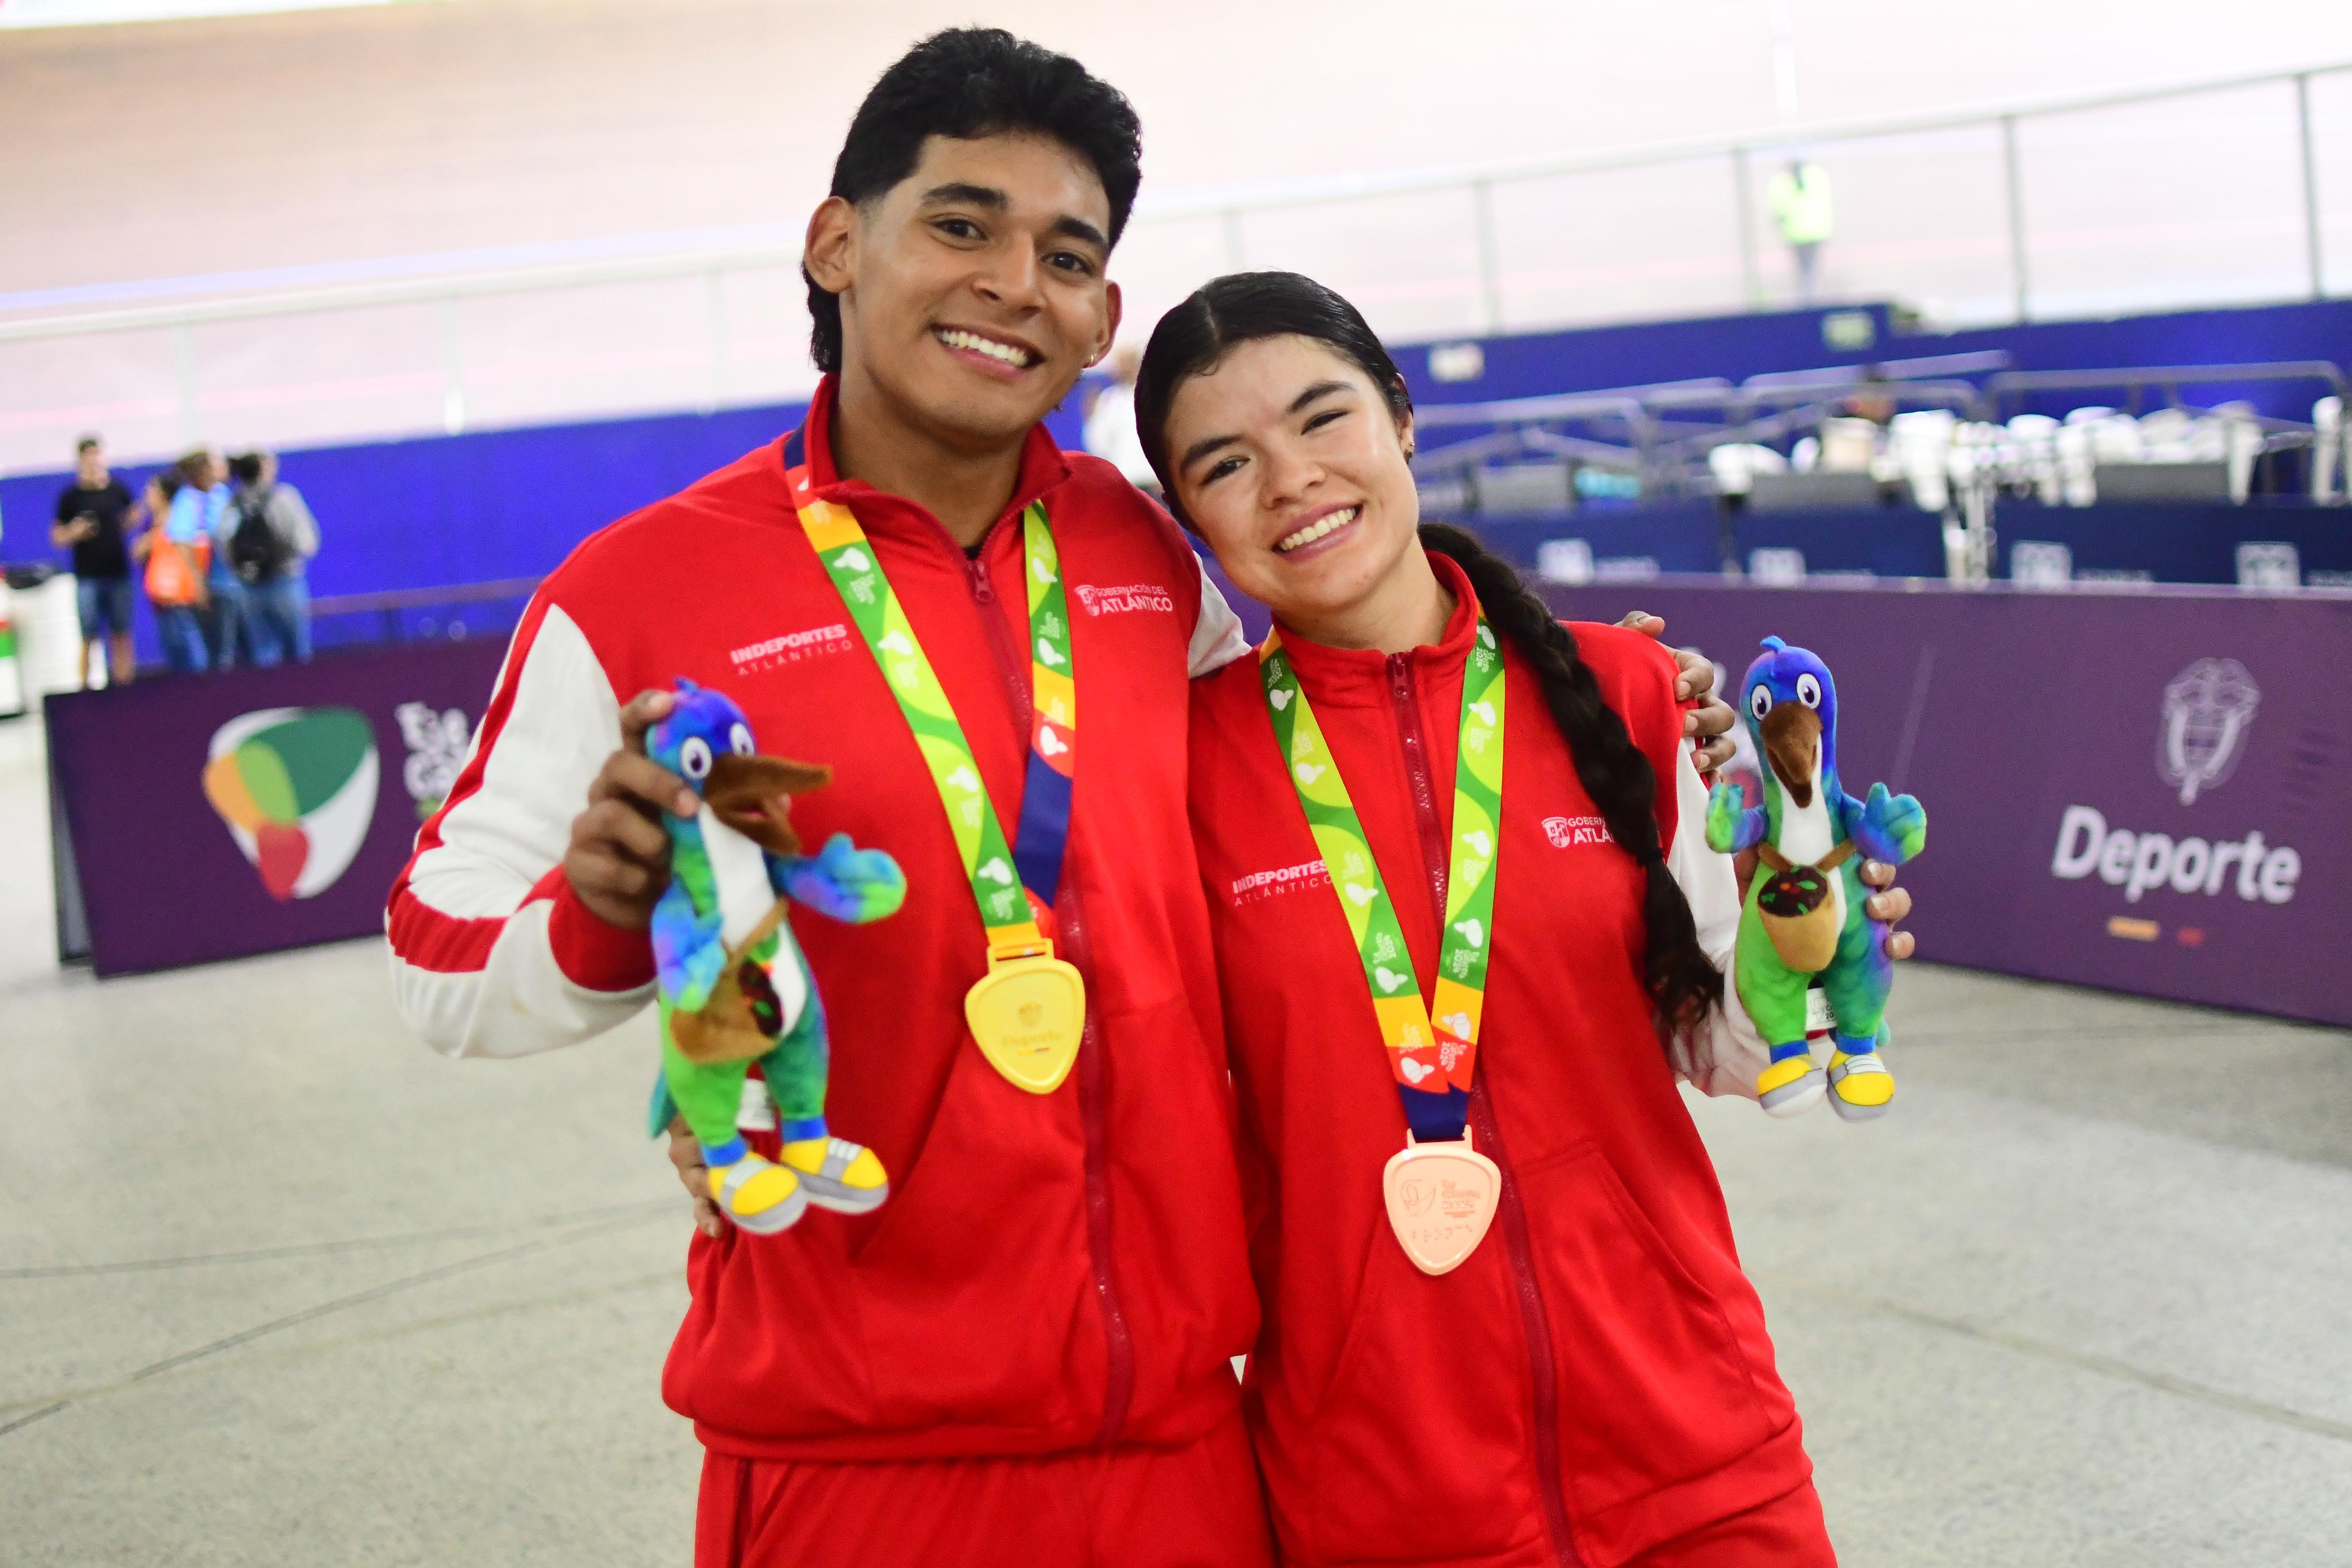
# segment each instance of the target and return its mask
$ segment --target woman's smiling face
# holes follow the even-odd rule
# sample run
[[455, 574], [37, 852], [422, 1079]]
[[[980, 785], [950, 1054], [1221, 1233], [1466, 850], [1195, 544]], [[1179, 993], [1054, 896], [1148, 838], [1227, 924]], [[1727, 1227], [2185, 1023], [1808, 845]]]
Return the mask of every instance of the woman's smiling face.
[[1165, 450], [1176, 499], [1236, 586], [1294, 625], [1311, 625], [1360, 602], [1390, 577], [1407, 550], [1417, 548], [1418, 498], [1407, 459], [1411, 422], [1400, 423], [1363, 370], [1330, 347], [1305, 336], [1286, 335], [1243, 341], [1178, 388], [1170, 403]]

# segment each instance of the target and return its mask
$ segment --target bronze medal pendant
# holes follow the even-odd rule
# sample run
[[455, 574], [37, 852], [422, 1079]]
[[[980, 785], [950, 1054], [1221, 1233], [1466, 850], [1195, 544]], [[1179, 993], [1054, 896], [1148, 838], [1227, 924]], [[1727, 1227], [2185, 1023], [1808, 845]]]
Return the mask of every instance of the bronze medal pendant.
[[1412, 1143], [1388, 1161], [1383, 1176], [1384, 1196], [1391, 1225], [1409, 1258], [1422, 1271], [1433, 1277], [1450, 1272], [1475, 1250], [1490, 1226], [1499, 1203], [1500, 1170], [1489, 1157], [1474, 1151], [1466, 1127], [1461, 1142]]
[[1012, 1084], [1031, 1093], [1050, 1094], [1065, 1082], [1075, 1061], [1083, 1037], [1086, 1001], [1083, 977], [1073, 965], [1054, 956], [1050, 942], [1011, 951], [991, 950], [989, 973], [968, 991], [965, 1000], [966, 1019], [978, 1047], [991, 1065]]

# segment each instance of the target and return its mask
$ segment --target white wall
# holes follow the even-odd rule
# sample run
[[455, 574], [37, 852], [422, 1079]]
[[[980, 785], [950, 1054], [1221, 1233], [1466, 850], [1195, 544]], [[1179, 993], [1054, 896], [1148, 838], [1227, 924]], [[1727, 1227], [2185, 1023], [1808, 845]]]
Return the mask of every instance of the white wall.
[[[750, 0], [449, 0], [362, 10], [0, 35], [0, 319], [118, 303], [141, 281], [222, 275], [247, 288], [341, 276], [355, 264], [506, 247], [518, 257], [602, 246], [791, 236], [824, 187], [841, 130], [866, 83], [910, 40], [973, 9], [919, 0], [846, 5]], [[1602, 148], [1772, 125], [1776, 112], [1767, 0], [1310, 5], [1256, 0], [1089, 5], [1003, 0], [985, 17], [1076, 54], [1133, 97], [1147, 126], [1147, 191]], [[2028, 126], [2024, 152], [2039, 311], [2292, 296], [2305, 288], [2289, 94], [2279, 89]], [[2336, 1], [1974, 0], [1969, 5], [1791, 0], [1801, 118], [1823, 121], [2352, 57], [2352, 7]], [[1731, 309], [1743, 298], [1727, 167], [1699, 165], [1503, 188], [1496, 204], [1506, 319], [1517, 325]], [[689, 280], [462, 308], [457, 318], [473, 423], [689, 403], [710, 395], [712, 300]], [[423, 307], [281, 325], [203, 328], [192, 338], [201, 434], [285, 443], [440, 426], [446, 324]], [[1841, 292], [1905, 295], [1961, 319], [2005, 309], [2009, 286], [1996, 144], [1989, 131], [1820, 151], [1837, 178], [1842, 218], [1828, 276]], [[1429, 195], [1250, 219], [1242, 237], [1249, 264], [1303, 266], [1355, 295], [1387, 331], [1426, 336], [1466, 329], [1476, 296], [1466, 201]], [[161, 332], [52, 347], [0, 345], [0, 465], [43, 467], [75, 428], [103, 423], [125, 447], [164, 451], [184, 439], [173, 345]], [[796, 279], [782, 268], [725, 282], [723, 396], [772, 396], [806, 382]], [[1218, 225], [1143, 222], [1118, 260], [1139, 325], [1228, 257]], [[2336, 287], [2352, 289], [2352, 75], [2318, 84]]]

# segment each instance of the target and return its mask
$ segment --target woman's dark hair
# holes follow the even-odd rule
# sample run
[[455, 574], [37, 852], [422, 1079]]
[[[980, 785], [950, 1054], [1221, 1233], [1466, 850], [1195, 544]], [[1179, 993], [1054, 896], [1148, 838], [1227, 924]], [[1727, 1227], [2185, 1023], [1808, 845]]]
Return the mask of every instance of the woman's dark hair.
[[[1060, 142], [1091, 164], [1109, 199], [1109, 240], [1116, 245], [1130, 214], [1140, 181], [1140, 128], [1134, 108], [1117, 89], [1088, 73], [1079, 62], [996, 28], [966, 27], [940, 32], [921, 41], [888, 68], [870, 89], [854, 117], [834, 169], [830, 193], [860, 206], [889, 191], [915, 172], [926, 139], [935, 135], [960, 140], [1012, 132], [1030, 132]], [[818, 370], [830, 373], [841, 369], [842, 327], [838, 297], [818, 286], [803, 267], [812, 321], [811, 350]]]
[[[1663, 1036], [1693, 1028], [1722, 998], [1722, 976], [1699, 946], [1688, 903], [1667, 867], [1654, 810], [1658, 784], [1654, 769], [1603, 695], [1591, 666], [1581, 661], [1574, 635], [1523, 582], [1511, 564], [1492, 554], [1469, 531], [1446, 524], [1423, 524], [1418, 532], [1423, 548], [1460, 565], [1489, 622], [1536, 674], [1585, 791], [1598, 806], [1612, 836], [1644, 870], [1645, 984]], [[1401, 426], [1412, 413], [1410, 394], [1391, 357], [1359, 311], [1337, 293], [1298, 274], [1260, 271], [1217, 277], [1161, 318], [1144, 353], [1134, 395], [1140, 443], [1181, 520], [1181, 500], [1168, 462], [1166, 429], [1172, 399], [1185, 380], [1212, 369], [1235, 345], [1265, 338], [1298, 335], [1319, 342], [1355, 364], [1380, 392]]]
[[178, 465], [174, 464], [160, 470], [150, 476], [149, 482], [157, 486], [167, 503], [173, 499], [186, 484]]

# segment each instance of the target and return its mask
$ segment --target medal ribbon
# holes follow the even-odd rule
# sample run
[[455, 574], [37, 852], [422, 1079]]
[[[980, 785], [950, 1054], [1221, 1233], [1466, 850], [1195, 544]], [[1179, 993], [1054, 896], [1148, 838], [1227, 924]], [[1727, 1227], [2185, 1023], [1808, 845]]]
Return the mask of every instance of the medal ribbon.
[[1275, 632], [1259, 649], [1263, 689], [1287, 770], [1358, 948], [1407, 1123], [1417, 1143], [1463, 1139], [1475, 1062], [1491, 940], [1502, 769], [1505, 694], [1503, 663], [1496, 636], [1482, 613], [1465, 670], [1444, 917], [1433, 997], [1425, 1002], [1376, 859], [1290, 659]]
[[848, 508], [815, 497], [793, 434], [786, 446], [787, 477], [800, 522], [888, 685], [926, 761], [965, 866], [991, 948], [1045, 946], [1029, 893], [1050, 909], [1056, 894], [1067, 839], [1075, 760], [1075, 695], [1069, 622], [1055, 540], [1044, 505], [1033, 502], [1024, 512], [1024, 572], [1030, 612], [1033, 708], [1032, 742], [1014, 850], [1008, 847], [1002, 823], [953, 708], [863, 529]]

